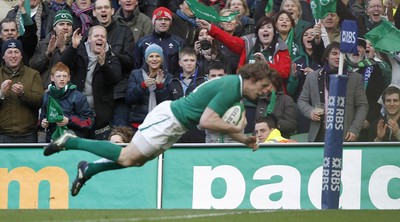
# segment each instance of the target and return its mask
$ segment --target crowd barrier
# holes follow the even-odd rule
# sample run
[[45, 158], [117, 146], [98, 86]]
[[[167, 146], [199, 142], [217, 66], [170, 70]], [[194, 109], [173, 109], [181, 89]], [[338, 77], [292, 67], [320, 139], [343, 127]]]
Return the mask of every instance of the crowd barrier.
[[[0, 144], [0, 209], [320, 209], [323, 151], [323, 143], [297, 143], [295, 144], [273, 144], [263, 145], [256, 153], [240, 144], [177, 144], [158, 158], [139, 168], [134, 167], [120, 170], [104, 172], [91, 178], [76, 197], [72, 197], [69, 192], [70, 186], [76, 175], [77, 163], [81, 160], [93, 161], [100, 158], [84, 151], [66, 151], [47, 157], [43, 157], [43, 144]], [[343, 164], [340, 205], [341, 209], [400, 209], [400, 143], [344, 143]]]

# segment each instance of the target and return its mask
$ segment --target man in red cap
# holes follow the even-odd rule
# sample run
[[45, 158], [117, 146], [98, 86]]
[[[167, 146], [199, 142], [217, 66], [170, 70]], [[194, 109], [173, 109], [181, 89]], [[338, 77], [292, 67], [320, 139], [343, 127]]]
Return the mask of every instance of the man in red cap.
[[152, 34], [143, 37], [138, 40], [134, 51], [135, 55], [135, 68], [141, 68], [143, 64], [144, 60], [144, 56], [146, 48], [153, 43], [158, 45], [162, 48], [164, 53], [164, 57], [163, 66], [169, 73], [174, 74], [178, 73], [179, 67], [178, 60], [179, 62], [179, 50], [185, 46], [184, 40], [177, 36], [170, 33], [170, 30], [173, 20], [172, 12], [167, 8], [163, 7], [158, 7], [153, 13], [152, 18], [152, 22], [154, 26], [154, 30]]

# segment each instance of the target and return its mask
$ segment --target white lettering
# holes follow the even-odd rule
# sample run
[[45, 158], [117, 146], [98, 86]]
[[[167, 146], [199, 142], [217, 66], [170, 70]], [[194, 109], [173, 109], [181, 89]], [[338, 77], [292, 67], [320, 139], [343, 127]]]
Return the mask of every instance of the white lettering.
[[[193, 201], [192, 205], [193, 209], [209, 209], [213, 208], [218, 209], [234, 209], [238, 207], [242, 202], [244, 198], [245, 194], [246, 186], [245, 181], [241, 172], [235, 167], [226, 165], [222, 165], [217, 167], [213, 169], [209, 166], [195, 166], [193, 174]], [[226, 192], [224, 197], [218, 199], [213, 196], [212, 191], [212, 185], [213, 181], [218, 178], [225, 180], [226, 184]]]
[[[264, 180], [268, 181], [273, 177], [279, 177], [283, 179], [278, 183], [268, 184], [256, 187], [250, 194], [250, 201], [253, 207], [257, 209], [300, 209], [300, 189], [301, 179], [300, 172], [296, 168], [288, 166], [282, 165], [276, 165], [272, 166], [266, 166], [259, 169], [255, 172], [253, 179], [256, 180]], [[276, 193], [280, 193], [282, 197], [278, 200], [271, 200], [270, 196]]]
[[[371, 201], [377, 209], [400, 209], [400, 198], [395, 199], [389, 195], [390, 185], [390, 181], [393, 179], [400, 179], [400, 167], [392, 165], [387, 165], [379, 168], [375, 170], [371, 176], [369, 185], [368, 189], [370, 196]], [[399, 188], [393, 188], [393, 186], [391, 190], [399, 190]], [[398, 185], [398, 180], [397, 183]]]

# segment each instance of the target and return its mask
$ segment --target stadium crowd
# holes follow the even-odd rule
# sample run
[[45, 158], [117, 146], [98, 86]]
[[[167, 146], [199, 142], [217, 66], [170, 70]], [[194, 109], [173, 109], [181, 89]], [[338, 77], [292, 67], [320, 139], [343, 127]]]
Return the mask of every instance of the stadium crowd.
[[[48, 142], [64, 130], [70, 130], [80, 137], [92, 139], [107, 140], [114, 128], [129, 127], [136, 130], [150, 111], [165, 100], [176, 100], [189, 94], [203, 83], [224, 75], [236, 75], [239, 68], [248, 63], [267, 63], [274, 71], [267, 75], [270, 81], [269, 93], [255, 101], [243, 98], [248, 123], [244, 133], [250, 134], [255, 133], [261, 142], [293, 142], [290, 137], [297, 134], [307, 134], [309, 142], [324, 142], [329, 86], [329, 75], [338, 73], [339, 64], [341, 23], [345, 20], [355, 20], [358, 27], [358, 53], [346, 53], [343, 74], [348, 76], [344, 130], [344, 141], [400, 141], [400, 88], [399, 76], [400, 58], [396, 52], [383, 53], [374, 49], [374, 44], [365, 38], [365, 34], [384, 23], [393, 24], [395, 29], [400, 27], [400, 14], [395, 11], [400, 1], [388, 0], [337, 0], [336, 13], [329, 13], [322, 19], [315, 19], [311, 13], [313, 1], [305, 0], [198, 0], [203, 4], [211, 7], [223, 17], [234, 16], [219, 22], [197, 19], [190, 7], [192, 0], [30, 0], [30, 9], [25, 8], [25, 0], [18, 0], [15, 6], [0, 23], [1, 68], [0, 81], [0, 143], [21, 143]], [[178, 142], [188, 143], [231, 142], [229, 137], [198, 129], [190, 129]], [[267, 11], [270, 1], [274, 1], [272, 9]]]

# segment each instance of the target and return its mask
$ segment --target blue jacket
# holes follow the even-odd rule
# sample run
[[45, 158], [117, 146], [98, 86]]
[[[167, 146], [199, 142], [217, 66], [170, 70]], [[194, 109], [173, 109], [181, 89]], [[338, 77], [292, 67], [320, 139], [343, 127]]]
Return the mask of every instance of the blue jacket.
[[[63, 110], [64, 114], [69, 120], [67, 127], [75, 132], [78, 136], [83, 138], [87, 137], [88, 130], [91, 128], [94, 122], [94, 116], [92, 111], [87, 101], [86, 96], [74, 88], [75, 89], [68, 89], [60, 98], [56, 99], [59, 103]], [[42, 102], [40, 117], [40, 124], [43, 119], [47, 118], [47, 112], [49, 97], [52, 94], [48, 90], [44, 95]], [[46, 141], [49, 142], [52, 135], [56, 128], [56, 123], [50, 123], [46, 137]]]
[[[125, 98], [127, 104], [134, 105], [130, 114], [129, 122], [133, 123], [142, 123], [144, 119], [148, 113], [149, 91], [143, 84], [144, 80], [142, 73], [143, 69], [137, 69], [132, 71], [129, 77], [128, 81], [128, 85]], [[161, 87], [155, 90], [157, 105], [162, 102], [168, 99], [169, 94], [168, 93], [168, 85], [171, 80], [172, 76], [171, 74], [167, 73], [164, 83]]]
[[145, 62], [144, 56], [146, 48], [153, 43], [154, 43], [160, 46], [163, 50], [164, 58], [163, 65], [163, 69], [169, 73], [174, 74], [178, 72], [179, 68], [179, 52], [185, 45], [184, 40], [179, 37], [175, 35], [172, 35], [168, 33], [158, 33], [154, 31], [149, 35], [143, 37], [139, 39], [136, 45], [134, 52], [135, 64], [135, 68], [138, 69], [142, 67]]

